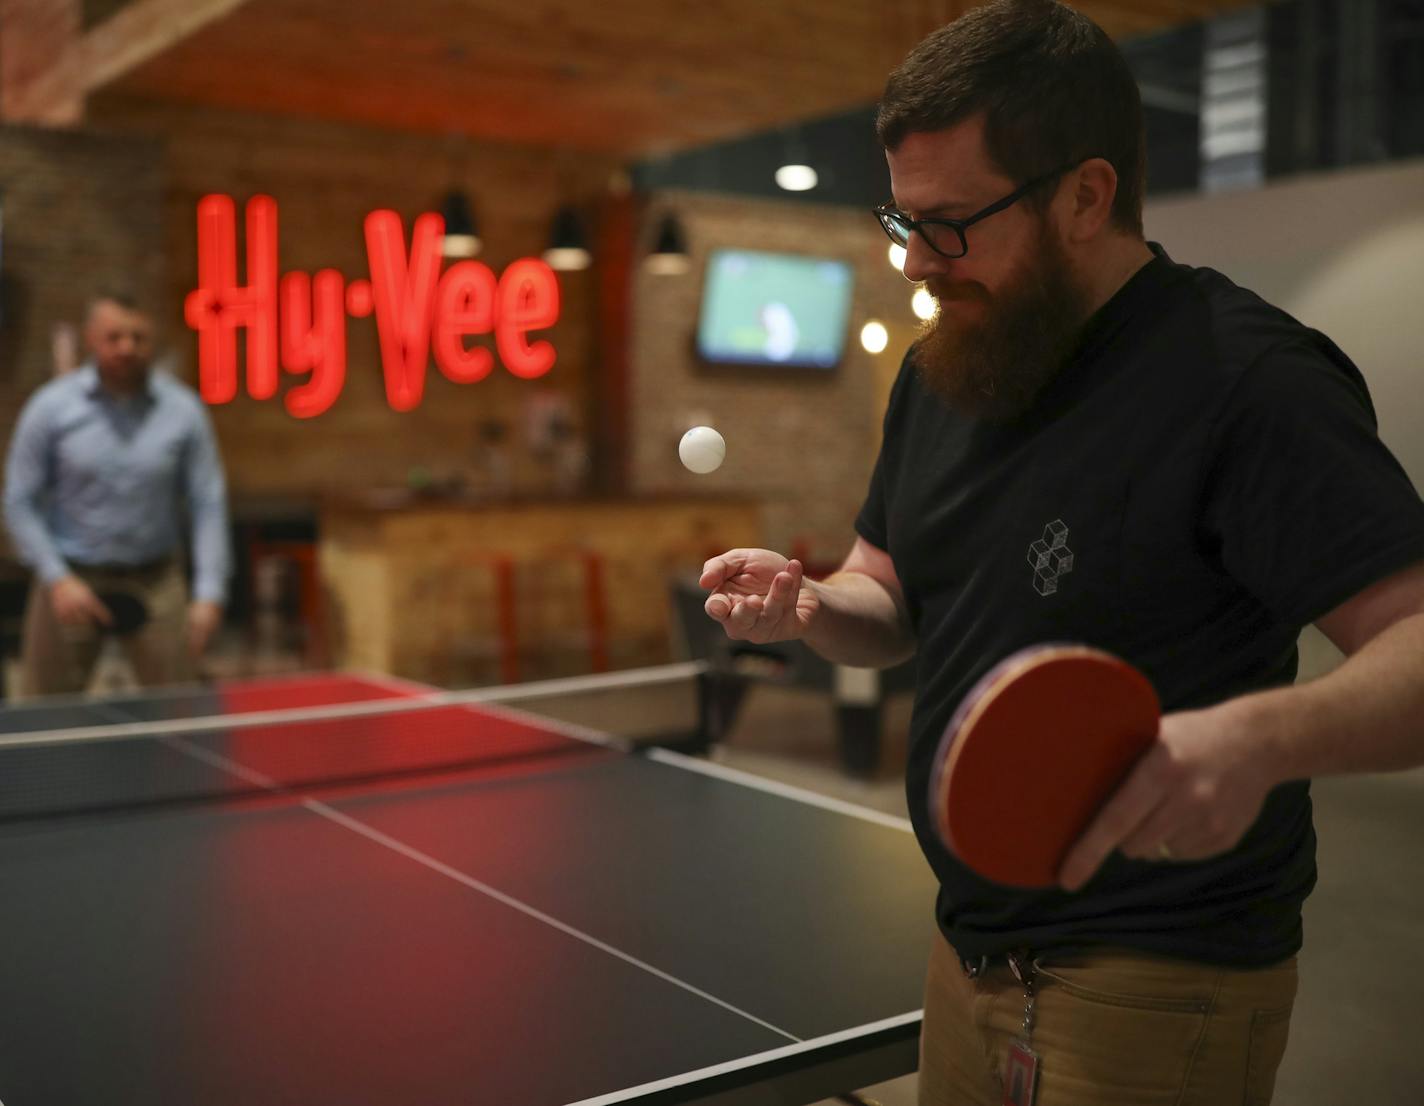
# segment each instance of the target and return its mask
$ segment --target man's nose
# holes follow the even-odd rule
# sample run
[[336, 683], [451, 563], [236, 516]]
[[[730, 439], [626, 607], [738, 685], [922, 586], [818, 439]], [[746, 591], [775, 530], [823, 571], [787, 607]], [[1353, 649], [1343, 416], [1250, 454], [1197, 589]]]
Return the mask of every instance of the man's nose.
[[910, 234], [906, 247], [906, 259], [902, 270], [905, 277], [912, 282], [921, 283], [931, 277], [947, 275], [953, 264], [952, 260], [943, 256], [931, 248], [917, 230]]

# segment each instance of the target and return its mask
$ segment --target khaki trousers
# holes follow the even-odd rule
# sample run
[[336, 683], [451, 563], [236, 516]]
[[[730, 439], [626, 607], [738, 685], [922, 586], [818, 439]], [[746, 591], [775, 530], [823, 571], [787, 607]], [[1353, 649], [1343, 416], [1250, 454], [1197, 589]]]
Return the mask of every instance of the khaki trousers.
[[[1037, 994], [1033, 1047], [1039, 1058], [1035, 1106], [1265, 1106], [1271, 1101], [1276, 1073], [1285, 1049], [1297, 983], [1296, 959], [1265, 969], [1227, 969], [1116, 949], [1088, 954], [1042, 959], [1034, 986]], [[920, 1058], [919, 1106], [1001, 1106], [1007, 1050], [1021, 1035], [1026, 991], [1001, 957], [976, 979], [968, 978], [955, 952], [938, 936], [930, 957]]]
[[[195, 672], [186, 644], [187, 589], [181, 562], [176, 558], [148, 569], [96, 570], [75, 568], [73, 573], [96, 592], [125, 591], [138, 596], [148, 608], [149, 620], [136, 634], [120, 639], [138, 682], [146, 687], [192, 680]], [[22, 642], [22, 692], [27, 696], [80, 693], [88, 687], [106, 632], [98, 625], [66, 626], [55, 617], [47, 589], [36, 579], [31, 587], [25, 615]]]

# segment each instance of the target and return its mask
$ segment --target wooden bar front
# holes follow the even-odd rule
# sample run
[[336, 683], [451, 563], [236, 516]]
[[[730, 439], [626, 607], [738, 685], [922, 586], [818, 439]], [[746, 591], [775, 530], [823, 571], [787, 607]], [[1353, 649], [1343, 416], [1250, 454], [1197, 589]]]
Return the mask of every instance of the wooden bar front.
[[335, 666], [375, 670], [443, 686], [472, 686], [666, 662], [675, 655], [674, 626], [667, 585], [676, 575], [696, 575], [706, 558], [729, 548], [762, 544], [759, 505], [746, 499], [551, 500], [499, 503], [428, 499], [403, 494], [326, 503], [321, 510], [319, 559], [325, 597], [327, 636]]

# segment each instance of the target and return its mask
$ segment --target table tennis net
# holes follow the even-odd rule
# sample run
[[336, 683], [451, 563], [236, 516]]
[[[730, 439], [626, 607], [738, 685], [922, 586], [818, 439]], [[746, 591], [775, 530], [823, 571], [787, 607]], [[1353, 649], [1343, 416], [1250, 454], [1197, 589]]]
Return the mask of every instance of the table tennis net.
[[[94, 724], [95, 708], [88, 709], [83, 727], [0, 734], [0, 823], [244, 796], [281, 798], [431, 774], [515, 772], [574, 757], [608, 755], [619, 743], [590, 731], [498, 706], [396, 700], [290, 712], [302, 717], [275, 720], [261, 716]], [[36, 729], [18, 713], [9, 728]], [[108, 710], [105, 720], [123, 717], [120, 711]]]

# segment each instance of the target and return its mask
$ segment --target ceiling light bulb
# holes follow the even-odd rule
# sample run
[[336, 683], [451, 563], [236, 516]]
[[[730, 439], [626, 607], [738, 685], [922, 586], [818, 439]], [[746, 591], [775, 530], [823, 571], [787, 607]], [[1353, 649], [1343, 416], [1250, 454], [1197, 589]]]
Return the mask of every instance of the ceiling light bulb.
[[775, 179], [778, 186], [787, 191], [807, 191], [815, 188], [818, 181], [818, 175], [812, 167], [802, 164], [787, 164], [777, 169], [775, 173]]
[[591, 255], [586, 249], [578, 248], [551, 248], [543, 252], [543, 257], [552, 269], [560, 271], [575, 271], [588, 268], [591, 263]]
[[860, 334], [860, 340], [863, 348], [874, 355], [883, 352], [888, 344], [888, 333], [886, 328], [882, 323], [873, 320], [866, 323], [862, 328]]
[[649, 255], [645, 258], [644, 265], [647, 272], [657, 275], [680, 275], [689, 271], [690, 263], [686, 255], [655, 253]]
[[472, 258], [480, 252], [482, 245], [480, 238], [472, 234], [445, 234], [442, 240], [442, 256], [449, 258]]

